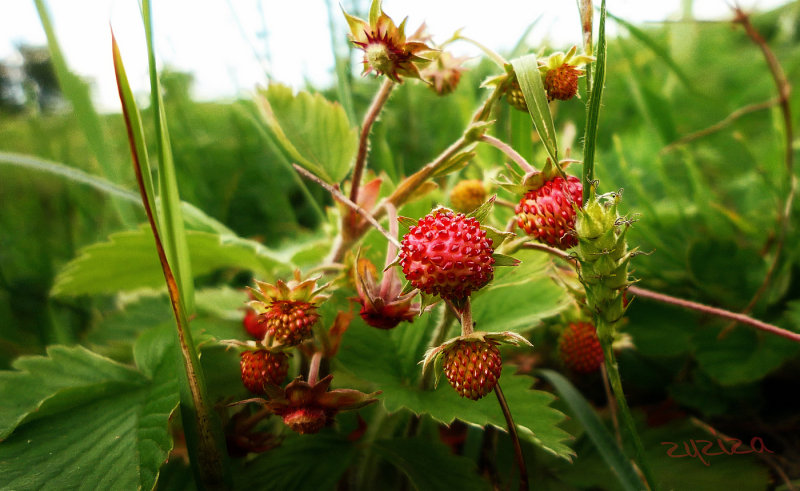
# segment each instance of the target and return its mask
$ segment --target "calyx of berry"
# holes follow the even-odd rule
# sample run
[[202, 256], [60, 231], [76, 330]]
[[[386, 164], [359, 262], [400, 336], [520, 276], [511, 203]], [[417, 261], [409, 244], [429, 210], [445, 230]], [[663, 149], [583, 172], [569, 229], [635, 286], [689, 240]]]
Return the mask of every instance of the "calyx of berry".
[[425, 66], [433, 60], [437, 51], [424, 43], [425, 34], [424, 25], [407, 39], [404, 31], [406, 19], [398, 26], [383, 12], [380, 0], [373, 0], [370, 9], [368, 22], [349, 14], [343, 10], [347, 22], [350, 29], [349, 37], [353, 44], [364, 51], [364, 74], [374, 71], [379, 75], [385, 75], [394, 82], [402, 83], [401, 77], [423, 79], [420, 73], [420, 68]]

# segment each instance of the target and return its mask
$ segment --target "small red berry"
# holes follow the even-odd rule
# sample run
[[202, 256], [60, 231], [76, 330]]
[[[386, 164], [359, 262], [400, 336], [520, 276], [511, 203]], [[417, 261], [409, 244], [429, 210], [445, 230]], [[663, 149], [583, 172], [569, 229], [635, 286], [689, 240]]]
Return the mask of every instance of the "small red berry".
[[461, 299], [487, 284], [493, 277], [493, 267], [494, 261], [492, 243], [476, 219], [447, 211], [439, 210], [420, 219], [403, 238], [399, 256], [402, 269], [405, 276], [413, 286], [428, 294], [438, 295], [446, 299]]
[[286, 354], [278, 352], [272, 352], [263, 349], [255, 351], [244, 351], [240, 356], [240, 364], [242, 380], [245, 387], [254, 394], [265, 394], [265, 384], [279, 385], [285, 380], [288, 370], [288, 358]]
[[248, 309], [243, 319], [243, 325], [247, 332], [255, 339], [260, 340], [264, 338], [267, 328], [262, 316], [252, 310]]
[[576, 214], [575, 206], [582, 207], [582, 186], [580, 180], [573, 176], [568, 176], [566, 181], [561, 177], [557, 177], [545, 182], [541, 187], [527, 192], [516, 207], [518, 225], [537, 240], [558, 248], [565, 250], [577, 245], [578, 240], [574, 233]]
[[577, 373], [588, 374], [598, 370], [604, 361], [604, 355], [594, 325], [584, 322], [570, 323], [559, 338], [559, 352], [562, 360], [567, 368]]
[[318, 321], [319, 316], [314, 305], [300, 301], [278, 300], [272, 302], [264, 316], [265, 333], [272, 336], [277, 344], [291, 346], [299, 343], [312, 335], [312, 327]]
[[547, 95], [549, 101], [556, 100], [569, 100], [577, 94], [578, 88], [578, 79], [582, 71], [578, 70], [575, 66], [567, 64], [563, 64], [555, 68], [548, 70], [545, 76], [544, 85]]
[[495, 342], [482, 340], [459, 340], [446, 348], [443, 353], [443, 369], [452, 387], [462, 396], [473, 400], [477, 400], [483, 397], [493, 390], [501, 374], [502, 362], [499, 351]]

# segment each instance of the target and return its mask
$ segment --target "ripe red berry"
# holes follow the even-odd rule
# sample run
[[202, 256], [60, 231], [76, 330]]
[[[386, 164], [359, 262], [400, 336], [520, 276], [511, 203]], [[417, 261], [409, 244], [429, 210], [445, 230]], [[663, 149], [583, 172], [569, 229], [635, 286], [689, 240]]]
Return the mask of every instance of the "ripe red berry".
[[446, 299], [461, 299], [467, 297], [471, 292], [485, 286], [493, 277], [493, 267], [494, 261], [492, 243], [475, 218], [468, 218], [463, 214], [439, 210], [420, 219], [403, 238], [399, 255], [403, 273], [412, 285], [425, 293], [438, 295]]
[[263, 339], [266, 333], [266, 325], [262, 316], [252, 310], [248, 309], [243, 319], [243, 325], [247, 332], [255, 339], [259, 340]]
[[306, 302], [285, 300], [273, 301], [263, 316], [267, 335], [272, 336], [277, 344], [291, 346], [299, 343], [312, 335], [312, 327], [319, 317], [315, 306]]
[[546, 182], [537, 189], [527, 192], [516, 207], [518, 225], [527, 233], [539, 241], [564, 250], [577, 245], [577, 238], [574, 233], [576, 212], [574, 205], [580, 208], [582, 204], [582, 186], [579, 179], [569, 175], [566, 181], [561, 177], [556, 177]]
[[569, 100], [577, 94], [578, 86], [578, 79], [582, 71], [577, 70], [575, 66], [567, 64], [563, 64], [555, 68], [548, 70], [545, 76], [544, 85], [547, 95], [549, 101], [556, 100]]
[[461, 396], [474, 400], [478, 400], [493, 390], [501, 374], [502, 362], [499, 351], [494, 341], [477, 340], [459, 340], [445, 348], [443, 355], [443, 369], [451, 385]]
[[255, 351], [244, 351], [240, 356], [240, 364], [242, 380], [245, 387], [250, 391], [256, 394], [265, 394], [265, 384], [279, 385], [283, 382], [287, 375], [288, 369], [288, 358], [286, 354], [278, 352], [272, 352], [263, 349]]
[[568, 369], [581, 374], [587, 374], [598, 370], [604, 361], [603, 351], [594, 326], [590, 323], [579, 322], [570, 324], [562, 333], [559, 340], [559, 351], [562, 361]]

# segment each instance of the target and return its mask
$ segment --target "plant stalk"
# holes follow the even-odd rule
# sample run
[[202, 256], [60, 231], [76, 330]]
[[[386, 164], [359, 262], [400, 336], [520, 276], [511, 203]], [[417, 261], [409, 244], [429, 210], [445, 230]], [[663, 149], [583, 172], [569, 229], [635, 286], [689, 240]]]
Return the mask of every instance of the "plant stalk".
[[526, 491], [529, 489], [529, 482], [527, 470], [519, 438], [514, 421], [499, 382], [494, 386], [494, 391], [505, 418], [514, 449], [516, 463], [520, 472], [520, 477], [519, 490]]
[[371, 129], [379, 114], [388, 99], [395, 84], [392, 80], [386, 78], [378, 91], [375, 95], [363, 119], [355, 164], [353, 170], [350, 194], [350, 200], [355, 203], [358, 203], [358, 196], [363, 173], [366, 166], [366, 161], [369, 145], [369, 137]]
[[599, 316], [595, 316], [595, 321], [605, 360], [605, 367], [623, 426], [634, 446], [634, 459], [639, 469], [642, 473], [644, 482], [650, 490], [656, 491], [654, 479], [645, 460], [643, 446], [636, 430], [635, 424], [625, 397], [615, 356], [612, 345], [613, 326], [608, 326]]

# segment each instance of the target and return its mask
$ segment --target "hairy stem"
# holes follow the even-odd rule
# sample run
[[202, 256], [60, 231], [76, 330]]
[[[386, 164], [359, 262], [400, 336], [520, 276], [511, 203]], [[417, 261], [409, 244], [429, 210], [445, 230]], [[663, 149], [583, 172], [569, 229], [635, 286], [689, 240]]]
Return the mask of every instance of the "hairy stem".
[[644, 449], [635, 427], [635, 424], [625, 397], [615, 356], [612, 346], [612, 327], [603, 325], [604, 321], [596, 315], [595, 321], [605, 358], [605, 367], [622, 422], [628, 437], [634, 446], [634, 455], [636, 463], [643, 475], [645, 483], [649, 489], [655, 490], [655, 482], [644, 457]]
[[535, 172], [536, 170], [529, 162], [517, 152], [508, 144], [496, 138], [489, 135], [482, 135], [479, 141], [489, 144], [500, 150], [504, 153], [516, 163], [517, 163], [524, 172], [529, 173]]
[[469, 297], [467, 297], [464, 305], [460, 312], [460, 319], [462, 330], [462, 336], [467, 336], [473, 333], [473, 323], [471, 310], [471, 306]]
[[527, 470], [518, 434], [514, 421], [499, 382], [494, 386], [494, 391], [505, 418], [514, 449], [515, 456], [515, 460], [520, 472], [520, 477], [519, 490], [526, 491], [529, 489]]
[[362, 124], [355, 164], [353, 170], [350, 194], [350, 200], [355, 203], [358, 203], [358, 197], [363, 173], [366, 166], [366, 161], [369, 145], [369, 136], [371, 128], [389, 97], [395, 84], [392, 80], [386, 78], [378, 91], [375, 95], [370, 106], [365, 115]]

